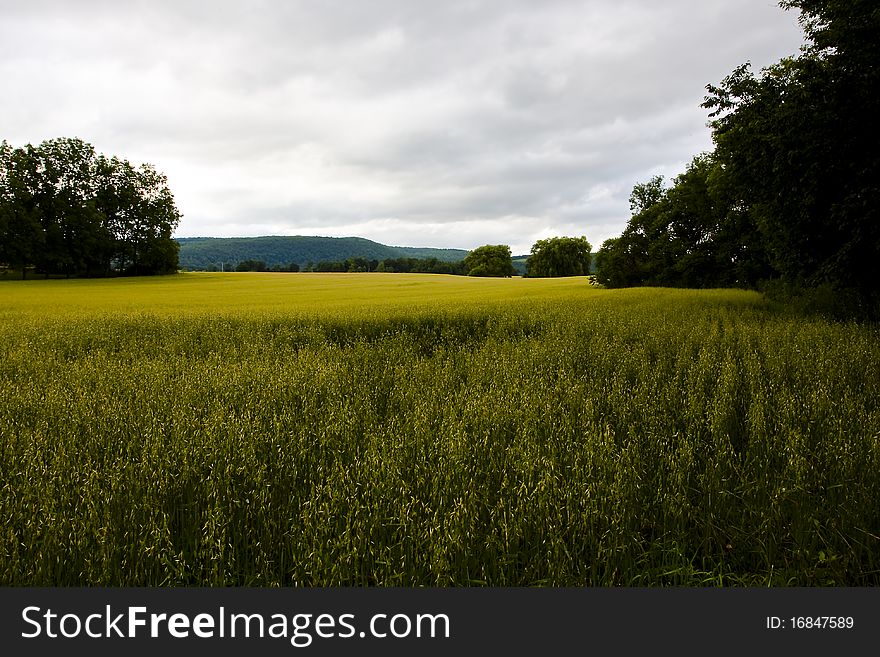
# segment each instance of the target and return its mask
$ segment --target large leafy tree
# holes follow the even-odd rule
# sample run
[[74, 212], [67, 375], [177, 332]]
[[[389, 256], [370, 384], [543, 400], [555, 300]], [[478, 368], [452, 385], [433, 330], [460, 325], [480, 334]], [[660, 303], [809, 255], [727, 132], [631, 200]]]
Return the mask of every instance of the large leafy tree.
[[710, 153], [695, 158], [684, 173], [675, 178], [671, 187], [666, 189], [660, 176], [634, 187], [629, 201], [633, 215], [621, 236], [605, 242], [597, 255], [599, 281], [610, 287], [642, 285], [684, 287], [751, 287], [768, 274], [767, 260], [760, 237], [727, 181], [723, 170]]
[[516, 273], [512, 263], [512, 255], [508, 245], [484, 245], [468, 253], [464, 260], [465, 269], [468, 276], [489, 277], [510, 277]]
[[37, 175], [37, 198], [45, 241], [36, 264], [45, 271], [68, 274], [90, 272], [101, 267], [110, 254], [111, 237], [102, 225], [102, 219], [95, 206], [96, 182], [95, 178], [96, 154], [92, 146], [79, 139], [55, 139], [44, 142], [30, 152]]
[[792, 0], [781, 3], [783, 7], [799, 9], [808, 43], [799, 56], [786, 59], [756, 75], [744, 63], [717, 86], [709, 85], [704, 106], [712, 110], [712, 126], [718, 160], [730, 185], [745, 204], [768, 249], [772, 265], [784, 279], [800, 287], [828, 283], [837, 288], [855, 290], [870, 298], [880, 290], [880, 177], [877, 154], [880, 150], [880, 133], [875, 124], [880, 112], [880, 47], [880, 11], [875, 0]]
[[47, 274], [105, 275], [114, 270], [124, 273], [167, 273], [176, 271], [178, 246], [171, 236], [181, 218], [165, 177], [150, 165], [135, 166], [124, 160], [98, 155], [92, 146], [79, 139], [62, 138], [14, 149], [4, 141], [0, 150], [0, 260], [21, 269], [23, 277], [31, 264]]
[[578, 276], [589, 274], [591, 262], [591, 246], [585, 237], [556, 237], [536, 241], [532, 247], [530, 256], [526, 262], [527, 277], [555, 277]]
[[648, 279], [645, 274], [646, 260], [646, 249], [637, 235], [629, 234], [625, 231], [620, 237], [608, 239], [604, 242], [596, 255], [597, 279], [603, 285], [616, 288], [645, 285]]
[[748, 214], [744, 212], [738, 196], [729, 186], [723, 170], [711, 153], [695, 157], [684, 173], [676, 177], [672, 186], [666, 193], [656, 213], [656, 232], [662, 235], [663, 269], [657, 273], [660, 284], [687, 287], [753, 287], [769, 273], [766, 254], [760, 237]]
[[621, 236], [604, 242], [596, 256], [597, 276], [599, 282], [609, 287], [626, 287], [656, 284], [656, 271], [663, 266], [651, 260], [658, 252], [656, 242], [655, 217], [666, 194], [662, 176], [655, 176], [647, 182], [635, 185], [630, 196], [630, 208], [633, 214]]
[[23, 279], [26, 275], [28, 266], [33, 264], [41, 251], [44, 240], [44, 233], [40, 219], [40, 209], [37, 203], [37, 178], [34, 162], [25, 150], [13, 148], [4, 140], [0, 145], [0, 262], [21, 270]]
[[180, 215], [175, 205], [173, 196], [167, 184], [167, 178], [151, 165], [135, 166], [123, 159], [101, 157], [98, 163], [98, 185], [96, 202], [115, 238], [114, 258], [121, 270], [136, 274], [156, 274], [169, 273], [177, 269], [178, 244], [171, 237], [180, 219]]
[[789, 286], [807, 288], [826, 283], [867, 305], [854, 311], [875, 308], [880, 297], [880, 159], [880, 133], [875, 124], [880, 111], [880, 13], [875, 0], [785, 0], [781, 6], [800, 10], [807, 43], [800, 53], [754, 74], [747, 63], [737, 68], [717, 86], [709, 84], [704, 106], [709, 109], [716, 148], [713, 154], [697, 158], [667, 191], [655, 179], [635, 188], [631, 200], [634, 214], [621, 237], [605, 242], [597, 255], [600, 280], [608, 285], [752, 286], [767, 278], [780, 278]]

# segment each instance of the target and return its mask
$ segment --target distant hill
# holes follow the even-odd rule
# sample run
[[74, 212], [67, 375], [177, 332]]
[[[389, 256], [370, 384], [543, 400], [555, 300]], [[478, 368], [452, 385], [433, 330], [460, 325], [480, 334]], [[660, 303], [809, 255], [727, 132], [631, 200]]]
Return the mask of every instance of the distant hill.
[[530, 255], [512, 255], [512, 264], [517, 274], [521, 276], [525, 275], [526, 267], [526, 261]]
[[372, 260], [407, 257], [414, 258], [435, 258], [442, 261], [451, 262], [463, 260], [467, 254], [467, 250], [387, 246], [367, 239], [354, 237], [267, 236], [244, 238], [223, 238], [201, 237], [176, 239], [180, 246], [179, 262], [181, 267], [193, 270], [219, 268], [222, 262], [227, 266], [248, 260], [261, 260], [269, 267], [294, 263], [302, 267], [310, 263], [325, 261], [343, 261], [349, 258], [362, 257]]

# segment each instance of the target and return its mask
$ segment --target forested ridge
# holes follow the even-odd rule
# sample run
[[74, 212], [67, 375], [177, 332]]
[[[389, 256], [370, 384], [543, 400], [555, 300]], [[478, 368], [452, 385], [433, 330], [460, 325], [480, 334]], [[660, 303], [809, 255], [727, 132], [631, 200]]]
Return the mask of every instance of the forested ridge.
[[321, 262], [344, 262], [352, 257], [378, 261], [399, 258], [435, 259], [442, 262], [462, 261], [467, 254], [467, 250], [388, 246], [360, 237], [278, 236], [254, 237], [223, 238], [209, 237], [176, 238], [180, 248], [180, 266], [188, 269], [199, 270], [232, 269], [242, 262], [249, 260], [262, 262], [270, 269], [276, 266], [287, 267], [294, 262], [301, 270]]

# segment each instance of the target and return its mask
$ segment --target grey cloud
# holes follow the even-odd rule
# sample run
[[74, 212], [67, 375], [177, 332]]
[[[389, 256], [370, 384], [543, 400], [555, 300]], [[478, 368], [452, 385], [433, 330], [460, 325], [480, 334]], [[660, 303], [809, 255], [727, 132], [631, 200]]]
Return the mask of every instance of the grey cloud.
[[[185, 217], [180, 234], [253, 234], [256, 229], [290, 234], [302, 228], [396, 232], [417, 239], [421, 234], [450, 247], [448, 239], [487, 239], [505, 226], [522, 233], [508, 239], [520, 243], [551, 230], [576, 230], [597, 242], [620, 231], [628, 216], [627, 198], [632, 185], [659, 171], [671, 177], [693, 156], [711, 145], [700, 105], [705, 84], [718, 81], [745, 59], [762, 66], [796, 51], [801, 39], [795, 17], [762, 0], [612, 0], [478, 1], [349, 0], [232, 2], [162, 1], [0, 2], [0, 75], [10, 91], [0, 99], [6, 139], [16, 144], [64, 135], [85, 137], [103, 151], [151, 162], [168, 173]], [[456, 227], [447, 240], [442, 227]]]

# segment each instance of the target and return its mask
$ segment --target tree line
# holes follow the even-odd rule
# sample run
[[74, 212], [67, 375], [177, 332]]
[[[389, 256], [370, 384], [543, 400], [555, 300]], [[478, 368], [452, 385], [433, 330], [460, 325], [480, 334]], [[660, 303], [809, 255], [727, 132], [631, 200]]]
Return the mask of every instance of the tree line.
[[323, 261], [307, 264], [302, 271], [329, 272], [365, 272], [410, 273], [453, 274], [461, 275], [466, 273], [461, 261], [446, 262], [433, 257], [427, 258], [418, 258], [406, 257], [386, 258], [381, 260], [362, 257], [354, 257], [341, 261]]
[[653, 285], [696, 287], [734, 286], [780, 290], [800, 295], [824, 288], [850, 298], [860, 308], [880, 308], [880, 173], [878, 169], [880, 138], [875, 119], [880, 115], [880, 47], [880, 17], [875, 0], [785, 0], [779, 4], [785, 9], [798, 9], [807, 42], [799, 55], [784, 59], [754, 75], [748, 63], [739, 66], [718, 85], [708, 85], [703, 107], [709, 110], [715, 151], [697, 157], [668, 187], [660, 177], [634, 187], [630, 202], [633, 215], [621, 236], [604, 242], [597, 256], [599, 281], [610, 287]]
[[[536, 241], [533, 245], [526, 263], [524, 276], [534, 278], [580, 276], [589, 274], [591, 263], [591, 246], [585, 237], [555, 237]], [[466, 275], [480, 277], [509, 277], [516, 274], [509, 245], [485, 245], [470, 251], [461, 264]]]
[[357, 256], [339, 260], [324, 260], [316, 262], [309, 262], [301, 268], [295, 261], [285, 265], [276, 265], [268, 266], [265, 261], [252, 259], [245, 260], [236, 264], [224, 263], [225, 270], [242, 272], [246, 271], [257, 272], [317, 272], [356, 273], [369, 272], [406, 273], [467, 274], [462, 261], [448, 262], [433, 258], [412, 258], [406, 257], [378, 259]]
[[[418, 273], [463, 275], [479, 277], [509, 277], [516, 274], [509, 245], [485, 245], [470, 251], [463, 260], [450, 262], [431, 257], [427, 258], [398, 257], [379, 260], [362, 257], [353, 257], [343, 260], [311, 262], [302, 267], [294, 262], [284, 265], [267, 266], [266, 261], [250, 259], [235, 263], [221, 263], [224, 271], [279, 272], [341, 272]], [[540, 277], [580, 276], [589, 274], [591, 262], [591, 247], [585, 237], [555, 237], [536, 241], [532, 248], [531, 253], [526, 262], [526, 277]], [[212, 270], [219, 270], [215, 265]]]
[[77, 138], [59, 138], [17, 148], [4, 141], [0, 142], [0, 264], [21, 272], [22, 279], [30, 269], [46, 275], [89, 276], [162, 274], [176, 271], [178, 266], [178, 245], [171, 237], [181, 218], [165, 176], [149, 164], [134, 165], [127, 160], [98, 154], [93, 146]]

